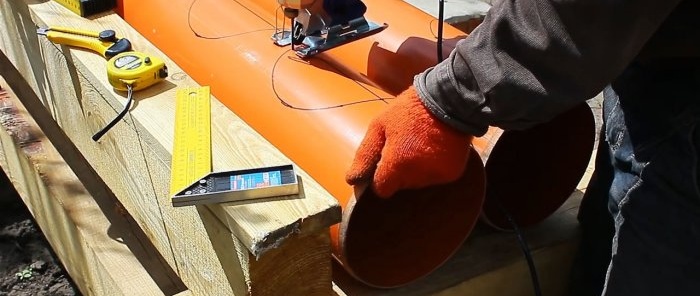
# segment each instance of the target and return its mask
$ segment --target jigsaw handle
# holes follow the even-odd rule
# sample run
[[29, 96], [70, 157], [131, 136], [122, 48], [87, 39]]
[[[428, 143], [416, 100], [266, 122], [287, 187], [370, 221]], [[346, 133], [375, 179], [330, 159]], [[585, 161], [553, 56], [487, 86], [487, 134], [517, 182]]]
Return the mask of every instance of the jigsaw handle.
[[277, 0], [280, 5], [286, 8], [301, 9], [306, 9], [311, 7], [317, 0]]

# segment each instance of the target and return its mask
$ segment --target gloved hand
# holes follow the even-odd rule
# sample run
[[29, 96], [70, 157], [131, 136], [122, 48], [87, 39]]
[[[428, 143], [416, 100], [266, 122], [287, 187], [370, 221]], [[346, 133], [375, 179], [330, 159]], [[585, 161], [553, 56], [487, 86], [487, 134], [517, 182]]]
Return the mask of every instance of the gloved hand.
[[371, 122], [367, 132], [356, 153], [354, 161], [346, 175], [346, 182], [352, 186], [371, 181], [371, 187], [379, 197], [388, 198], [400, 189], [414, 189], [451, 182], [460, 178], [468, 162], [469, 148], [473, 136], [459, 132], [436, 118], [422, 103], [414, 87], [412, 86], [394, 100], [387, 109]]

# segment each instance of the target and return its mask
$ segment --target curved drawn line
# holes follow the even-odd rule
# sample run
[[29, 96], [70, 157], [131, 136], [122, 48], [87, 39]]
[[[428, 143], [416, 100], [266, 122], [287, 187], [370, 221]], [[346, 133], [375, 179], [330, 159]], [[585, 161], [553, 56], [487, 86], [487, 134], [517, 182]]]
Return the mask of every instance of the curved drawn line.
[[[187, 15], [187, 20], [188, 26], [190, 30], [195, 36], [199, 38], [211, 40], [215, 40], [233, 37], [252, 33], [256, 32], [265, 31], [275, 30], [274, 27], [267, 29], [261, 29], [244, 32], [227, 35], [217, 36], [205, 36], [198, 33], [193, 27], [191, 23], [191, 17], [193, 8], [195, 4], [198, 0], [193, 0], [189, 7]], [[269, 22], [265, 21], [263, 18], [246, 8], [248, 10], [253, 14], [265, 22], [272, 26]], [[244, 7], [239, 1], [233, 0]]]
[[388, 103], [386, 100], [394, 99], [392, 98], [384, 98], [380, 97], [370, 90], [358, 82], [353, 80], [357, 84], [375, 96], [377, 98], [359, 100], [341, 104], [328, 106], [316, 107], [312, 108], [308, 107], [300, 107], [290, 104], [283, 99], [279, 94], [276, 89], [275, 79], [275, 75], [277, 66], [281, 59], [291, 51], [291, 49], [288, 49], [278, 56], [273, 65], [271, 76], [271, 84], [273, 92], [280, 103], [284, 106], [295, 110], [306, 111], [316, 111], [334, 109], [359, 104], [377, 101]]

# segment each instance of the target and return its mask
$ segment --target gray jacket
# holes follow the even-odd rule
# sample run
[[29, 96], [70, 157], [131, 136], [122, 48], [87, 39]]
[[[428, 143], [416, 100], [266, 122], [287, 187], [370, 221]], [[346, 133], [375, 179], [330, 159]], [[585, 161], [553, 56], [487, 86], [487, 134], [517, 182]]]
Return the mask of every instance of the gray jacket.
[[497, 0], [481, 24], [464, 40], [460, 41], [446, 60], [416, 76], [414, 83], [425, 105], [437, 116], [450, 125], [462, 131], [478, 136], [483, 135], [490, 124], [505, 129], [524, 129], [545, 121], [594, 96], [616, 77], [634, 60], [686, 55], [699, 56], [700, 1], [662, 0]]

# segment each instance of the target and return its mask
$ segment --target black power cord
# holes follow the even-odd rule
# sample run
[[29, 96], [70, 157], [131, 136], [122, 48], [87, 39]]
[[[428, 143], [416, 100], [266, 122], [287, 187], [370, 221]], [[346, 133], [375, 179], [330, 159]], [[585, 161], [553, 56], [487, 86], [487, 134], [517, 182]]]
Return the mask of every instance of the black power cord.
[[528, 266], [530, 274], [534, 292], [536, 296], [542, 296], [541, 288], [539, 282], [536, 268], [529, 248], [525, 238], [522, 232], [517, 224], [510, 214], [500, 202], [498, 202], [498, 206], [510, 224], [517, 238], [522, 252], [526, 259]]
[[130, 84], [126, 84], [127, 90], [127, 102], [122, 111], [104, 127], [99, 131], [92, 136], [93, 141], [97, 141], [107, 132], [118, 122], [124, 117], [129, 110], [131, 106], [133, 99], [133, 86]]
[[[522, 232], [508, 211], [499, 202], [498, 205], [502, 212], [506, 217], [509, 223], [510, 223], [517, 238], [522, 252], [526, 259], [533, 286], [534, 292], [536, 296], [542, 296], [541, 289], [535, 265], [529, 248]], [[439, 63], [443, 61], [443, 37], [444, 15], [444, 0], [439, 0], [438, 15], [437, 44], [437, 62]]]
[[443, 59], [443, 37], [444, 15], [444, 0], [439, 0], [438, 19], [437, 45], [437, 63], [439, 63], [444, 60]]

